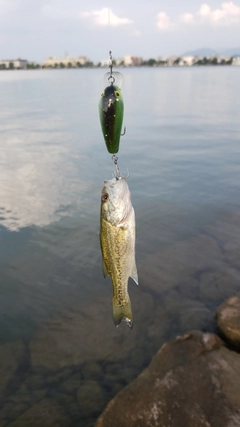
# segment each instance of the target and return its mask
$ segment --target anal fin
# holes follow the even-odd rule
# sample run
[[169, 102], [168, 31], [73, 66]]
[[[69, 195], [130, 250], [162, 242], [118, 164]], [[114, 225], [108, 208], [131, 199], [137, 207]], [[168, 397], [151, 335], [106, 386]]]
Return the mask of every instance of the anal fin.
[[138, 281], [138, 277], [136, 263], [134, 263], [134, 266], [132, 270], [131, 275], [130, 277], [134, 280], [137, 285], [139, 284]]

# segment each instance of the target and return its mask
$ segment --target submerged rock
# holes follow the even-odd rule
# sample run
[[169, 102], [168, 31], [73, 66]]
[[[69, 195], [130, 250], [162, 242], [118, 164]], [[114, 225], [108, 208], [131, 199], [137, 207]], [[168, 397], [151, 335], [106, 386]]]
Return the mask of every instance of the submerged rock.
[[151, 256], [145, 261], [143, 270], [140, 267], [140, 272], [141, 282], [147, 287], [160, 294], [173, 288], [180, 283], [184, 284], [185, 283], [194, 282], [194, 276], [202, 271], [218, 269], [222, 262], [224, 261], [222, 253], [215, 240], [210, 237], [204, 235], [200, 235], [176, 243], [163, 249], [157, 253]]
[[34, 405], [20, 416], [17, 420], [10, 424], [8, 424], [10, 427], [67, 427], [71, 425], [71, 420], [65, 410], [62, 404], [61, 406], [58, 401], [52, 398], [53, 399], [45, 399], [38, 403]]
[[25, 350], [25, 345], [20, 341], [12, 342], [4, 344], [0, 346], [0, 397], [9, 383], [13, 378], [23, 358]]
[[240, 294], [230, 298], [222, 303], [219, 307], [216, 313], [216, 318], [219, 329], [226, 339], [235, 345], [240, 346]]
[[141, 349], [145, 344], [144, 337], [147, 332], [147, 326], [150, 320], [153, 311], [154, 303], [152, 296], [142, 291], [141, 288], [131, 283], [130, 286], [130, 294], [132, 297], [132, 306], [135, 324], [132, 331], [128, 328], [126, 324], [122, 324], [116, 329], [113, 323], [112, 318], [111, 296], [98, 299], [94, 302], [74, 310], [69, 310], [51, 319], [38, 330], [30, 344], [31, 360], [32, 368], [37, 369], [40, 367], [50, 370], [56, 370], [73, 366], [78, 366], [88, 361], [94, 362], [87, 368], [86, 377], [91, 378], [91, 370], [95, 376], [97, 368], [97, 375], [101, 375], [101, 370], [96, 366], [95, 361], [103, 360], [106, 361], [120, 361], [125, 360], [130, 356], [135, 358], [135, 363], [138, 363], [137, 359], [138, 349], [140, 345]]
[[175, 339], [174, 341], [164, 344], [153, 359], [149, 367], [144, 370], [135, 381], [118, 393], [110, 402], [103, 413], [96, 422], [95, 427], [143, 427], [147, 426], [156, 427], [235, 427], [240, 426], [240, 355], [226, 348], [222, 340], [214, 334], [197, 332], [191, 332]]
[[84, 382], [79, 388], [77, 394], [77, 399], [81, 413], [84, 418], [88, 418], [92, 416], [101, 412], [106, 405], [109, 399], [109, 397], [105, 390], [101, 388], [97, 381], [88, 380]]

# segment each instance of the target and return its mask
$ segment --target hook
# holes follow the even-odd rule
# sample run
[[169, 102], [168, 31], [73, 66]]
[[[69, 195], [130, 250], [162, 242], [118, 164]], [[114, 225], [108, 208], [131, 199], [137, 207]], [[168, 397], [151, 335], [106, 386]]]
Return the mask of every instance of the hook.
[[124, 136], [126, 133], [126, 126], [124, 126], [124, 130], [122, 134], [121, 132], [121, 136]]
[[117, 181], [118, 180], [122, 178], [127, 179], [130, 175], [128, 168], [127, 169], [127, 174], [126, 176], [122, 176], [120, 170], [118, 166], [118, 157], [114, 154], [113, 153], [112, 159], [114, 163], [116, 168], [116, 172], [114, 174], [113, 172], [113, 177], [115, 177]]
[[116, 171], [116, 173], [114, 175], [117, 180], [121, 179], [122, 176], [121, 175], [120, 169], [119, 169], [118, 165], [117, 161], [118, 163], [118, 157], [114, 154], [113, 153], [112, 159], [115, 165]]

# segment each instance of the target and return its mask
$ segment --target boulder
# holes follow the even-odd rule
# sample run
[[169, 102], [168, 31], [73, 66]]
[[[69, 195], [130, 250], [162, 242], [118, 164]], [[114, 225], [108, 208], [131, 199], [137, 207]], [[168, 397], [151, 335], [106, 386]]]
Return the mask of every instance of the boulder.
[[219, 329], [225, 338], [233, 344], [240, 347], [240, 294], [232, 297], [222, 303], [217, 310], [216, 315], [217, 324]]
[[223, 341], [214, 334], [198, 332], [193, 331], [163, 345], [153, 359], [149, 366], [128, 386], [123, 389], [111, 400], [102, 414], [96, 422], [95, 427], [179, 427], [236, 427], [240, 425], [240, 355], [226, 348]]

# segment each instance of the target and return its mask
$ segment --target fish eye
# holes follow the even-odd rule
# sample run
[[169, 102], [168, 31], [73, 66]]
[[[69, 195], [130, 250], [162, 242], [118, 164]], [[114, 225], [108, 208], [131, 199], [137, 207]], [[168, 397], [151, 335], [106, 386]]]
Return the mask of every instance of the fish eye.
[[120, 92], [116, 90], [115, 93], [116, 97], [119, 98], [120, 96]]
[[108, 199], [109, 196], [108, 193], [103, 193], [101, 197], [102, 202], [104, 202], [105, 203]]

